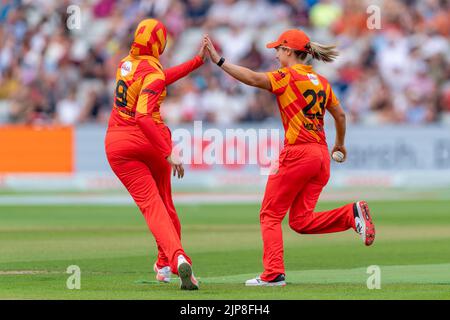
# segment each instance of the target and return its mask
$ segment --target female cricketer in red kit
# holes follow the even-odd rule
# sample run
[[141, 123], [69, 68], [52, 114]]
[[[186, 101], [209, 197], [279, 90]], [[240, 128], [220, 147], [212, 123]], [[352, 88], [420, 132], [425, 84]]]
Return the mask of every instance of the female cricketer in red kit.
[[346, 150], [344, 146], [345, 130], [345, 114], [326, 79], [315, 72], [311, 66], [305, 64], [309, 57], [326, 62], [332, 62], [338, 54], [334, 46], [325, 46], [311, 41], [303, 31], [292, 29], [281, 34], [277, 41], [268, 44], [266, 48], [275, 48], [282, 68], [274, 72], [260, 73], [230, 63], [218, 54], [208, 36], [204, 40], [212, 61], [217, 64], [226, 72], [236, 79], [248, 85], [268, 90], [276, 96], [285, 132], [284, 148], [280, 154], [278, 171], [269, 176], [260, 213], [260, 219], [264, 248], [263, 260], [264, 271], [260, 276], [246, 282], [246, 286], [267, 286], [286, 285], [283, 257], [283, 243], [281, 223], [289, 209], [289, 225], [296, 232], [302, 234], [315, 234], [339, 232], [352, 228], [358, 233], [367, 246], [373, 243], [375, 236], [375, 229], [371, 219], [367, 203], [363, 201], [349, 204], [333, 210], [322, 212], [313, 212], [322, 190], [327, 183], [330, 175], [330, 159], [325, 136], [323, 119], [326, 110], [334, 117], [336, 126], [336, 142], [331, 152], [340, 151], [346, 156]]
[[205, 46], [203, 45], [198, 55], [193, 59], [178, 66], [163, 70], [159, 58], [166, 46], [166, 29], [162, 23], [154, 19], [145, 19], [137, 27], [129, 55], [122, 59], [116, 72], [116, 86], [114, 103], [105, 140], [105, 149], [111, 168], [130, 193], [143, 215], [151, 232], [154, 236], [158, 247], [158, 259], [154, 266], [157, 280], [164, 282], [170, 282], [171, 272], [178, 274], [181, 281], [181, 289], [191, 290], [198, 289], [198, 283], [193, 274], [190, 259], [184, 251], [181, 242], [181, 226], [172, 200], [171, 189], [171, 170], [181, 179], [185, 173], [182, 165], [171, 158], [172, 146], [170, 130], [164, 123], [160, 115], [160, 107], [166, 95], [166, 87], [202, 65], [205, 54]]

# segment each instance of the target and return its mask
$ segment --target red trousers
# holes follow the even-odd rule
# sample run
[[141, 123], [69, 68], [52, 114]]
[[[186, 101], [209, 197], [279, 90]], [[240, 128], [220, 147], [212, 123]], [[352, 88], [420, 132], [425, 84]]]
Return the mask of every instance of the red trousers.
[[337, 209], [321, 212], [313, 212], [323, 187], [327, 184], [330, 174], [330, 157], [327, 146], [316, 144], [287, 145], [281, 153], [279, 159], [279, 168], [277, 173], [269, 176], [260, 213], [260, 219], [264, 250], [263, 259], [264, 271], [260, 278], [264, 281], [271, 281], [280, 274], [285, 274], [283, 255], [282, 221], [289, 209], [289, 225], [296, 232], [302, 234], [318, 234], [344, 231], [350, 228], [355, 229], [353, 213], [353, 204], [349, 204]]
[[[185, 254], [181, 242], [181, 226], [172, 200], [171, 189], [171, 166], [157, 151], [138, 127], [109, 127], [105, 140], [105, 146], [108, 161], [113, 171], [127, 189], [142, 213], [150, 230], [156, 241], [158, 248], [158, 258], [157, 263], [158, 267], [171, 266], [172, 272], [177, 273], [177, 258], [181, 253], [191, 263], [190, 258]], [[161, 132], [167, 142], [171, 144], [170, 130], [162, 125]]]

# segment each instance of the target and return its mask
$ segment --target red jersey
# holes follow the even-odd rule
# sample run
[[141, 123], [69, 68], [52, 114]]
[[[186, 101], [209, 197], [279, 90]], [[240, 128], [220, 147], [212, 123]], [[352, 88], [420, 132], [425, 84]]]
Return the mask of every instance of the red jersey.
[[335, 106], [340, 103], [334, 94], [331, 86], [325, 78], [315, 73], [312, 67], [306, 65], [298, 64], [291, 67], [283, 68], [273, 72], [268, 72], [267, 75], [271, 83], [271, 91], [276, 95], [281, 117], [285, 132], [285, 144], [317, 143], [326, 145], [326, 138], [324, 128], [324, 116], [327, 108]]

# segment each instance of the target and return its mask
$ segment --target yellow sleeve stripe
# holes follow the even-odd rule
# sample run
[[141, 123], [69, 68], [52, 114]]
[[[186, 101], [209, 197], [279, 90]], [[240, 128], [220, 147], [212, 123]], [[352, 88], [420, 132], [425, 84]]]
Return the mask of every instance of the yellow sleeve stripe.
[[272, 91], [275, 91], [281, 88], [286, 87], [289, 83], [290, 79], [290, 75], [288, 74], [283, 78], [279, 80], [276, 80], [272, 72], [268, 72], [267, 75], [268, 76], [271, 83], [272, 89]]
[[[136, 111], [141, 114], [148, 114], [149, 112], [147, 108], [148, 102], [148, 94], [139, 94], [137, 106]], [[141, 87], [141, 91], [154, 82], [158, 80], [164, 80], [165, 78], [163, 73], [152, 73], [148, 75], [145, 78]]]
[[142, 89], [143, 89], [154, 82], [154, 81], [159, 80], [164, 80], [165, 78], [163, 73], [150, 73], [152, 74], [148, 74], [145, 78], [142, 85]]
[[148, 96], [149, 95], [145, 94], [143, 95], [139, 95], [138, 99], [138, 103], [137, 106], [136, 111], [141, 114], [148, 114], [147, 108]]

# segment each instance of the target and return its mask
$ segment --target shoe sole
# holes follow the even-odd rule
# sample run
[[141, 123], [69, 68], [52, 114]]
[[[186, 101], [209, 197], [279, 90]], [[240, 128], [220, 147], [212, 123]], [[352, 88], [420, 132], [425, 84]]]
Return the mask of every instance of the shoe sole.
[[191, 281], [192, 273], [192, 268], [190, 264], [186, 263], [182, 263], [178, 268], [178, 272], [181, 282], [181, 287], [180, 285], [181, 290], [197, 290], [199, 289], [198, 285]]
[[255, 284], [247, 284], [246, 282], [245, 286], [249, 287], [264, 286], [270, 287], [279, 286], [286, 286], [286, 282], [285, 281], [281, 281], [279, 282], [270, 282]]
[[362, 239], [364, 242], [366, 246], [368, 246], [372, 245], [375, 239], [375, 234], [376, 234], [374, 225], [370, 214], [370, 210], [367, 203], [365, 201], [361, 201], [356, 203], [356, 205], [359, 217], [363, 223], [363, 231], [361, 235]]

